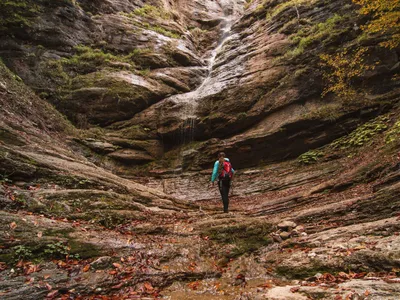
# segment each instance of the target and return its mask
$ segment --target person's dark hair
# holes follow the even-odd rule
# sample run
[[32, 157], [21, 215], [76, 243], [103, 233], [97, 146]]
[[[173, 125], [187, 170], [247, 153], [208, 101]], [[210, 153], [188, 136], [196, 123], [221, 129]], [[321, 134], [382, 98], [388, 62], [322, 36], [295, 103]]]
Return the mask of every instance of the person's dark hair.
[[225, 154], [224, 152], [220, 152], [218, 155], [219, 166], [218, 167], [218, 174], [221, 174], [224, 164], [225, 158]]

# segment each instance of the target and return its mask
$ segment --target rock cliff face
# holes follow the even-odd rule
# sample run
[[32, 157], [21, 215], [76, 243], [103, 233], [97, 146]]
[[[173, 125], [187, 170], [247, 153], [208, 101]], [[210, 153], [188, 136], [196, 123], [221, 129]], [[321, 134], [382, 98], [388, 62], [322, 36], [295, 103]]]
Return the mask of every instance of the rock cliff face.
[[[22, 15], [25, 21], [9, 20], [0, 45], [0, 53], [6, 64], [43, 97], [53, 104], [78, 127], [86, 131], [88, 137], [79, 140], [94, 157], [102, 156], [122, 174], [133, 175], [132, 167], [156, 161], [155, 167], [193, 169], [204, 168], [222, 147], [240, 168], [254, 166], [262, 162], [274, 162], [293, 157], [326, 144], [354, 129], [363, 122], [377, 115], [380, 110], [381, 97], [398, 86], [398, 81], [391, 81], [392, 75], [399, 71], [397, 49], [385, 50], [378, 46], [379, 37], [360, 38], [360, 26], [366, 21], [357, 14], [356, 7], [351, 1], [312, 2], [247, 1], [236, 0], [204, 1], [65, 1], [55, 2], [42, 0], [38, 2], [30, 15]], [[380, 60], [380, 66], [364, 74], [358, 85], [363, 88], [368, 87], [367, 96], [361, 94], [357, 102], [350, 106], [331, 94], [321, 100], [322, 78], [319, 55], [323, 53], [331, 53], [341, 48], [356, 49], [360, 44], [367, 45], [370, 60]], [[191, 143], [189, 150], [182, 153], [181, 145]], [[393, 101], [397, 100], [397, 95], [391, 95]]]

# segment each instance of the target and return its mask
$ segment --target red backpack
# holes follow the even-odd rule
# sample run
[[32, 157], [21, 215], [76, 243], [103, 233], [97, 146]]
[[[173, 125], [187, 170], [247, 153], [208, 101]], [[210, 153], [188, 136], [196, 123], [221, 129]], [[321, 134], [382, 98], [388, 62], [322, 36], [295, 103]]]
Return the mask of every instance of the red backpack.
[[231, 163], [228, 161], [224, 161], [223, 166], [219, 175], [219, 178], [222, 180], [231, 180], [232, 176], [233, 176], [232, 167]]

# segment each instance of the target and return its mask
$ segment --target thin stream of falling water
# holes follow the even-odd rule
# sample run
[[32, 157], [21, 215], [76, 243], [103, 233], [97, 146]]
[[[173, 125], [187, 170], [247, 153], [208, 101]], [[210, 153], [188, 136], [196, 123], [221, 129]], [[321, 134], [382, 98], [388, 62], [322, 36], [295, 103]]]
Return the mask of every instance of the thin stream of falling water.
[[212, 72], [218, 55], [221, 51], [226, 41], [230, 40], [232, 27], [237, 18], [237, 14], [240, 8], [237, 2], [239, 0], [223, 0], [222, 3], [225, 15], [222, 21], [222, 33], [218, 43], [212, 52], [208, 61], [207, 75], [200, 86], [193, 91], [176, 97], [177, 102], [186, 102], [187, 104], [184, 109], [181, 118], [183, 119], [183, 123], [181, 126], [181, 138], [182, 144], [188, 144], [194, 140], [197, 105], [197, 99], [207, 87], [207, 86], [212, 80]]

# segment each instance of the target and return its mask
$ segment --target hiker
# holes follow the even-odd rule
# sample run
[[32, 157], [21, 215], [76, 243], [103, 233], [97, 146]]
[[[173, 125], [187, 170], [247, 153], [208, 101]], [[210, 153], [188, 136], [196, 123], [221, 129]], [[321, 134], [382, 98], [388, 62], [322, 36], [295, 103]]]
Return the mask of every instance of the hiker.
[[226, 156], [224, 152], [220, 152], [218, 155], [218, 160], [214, 164], [214, 166], [211, 178], [211, 185], [213, 186], [217, 178], [218, 180], [218, 185], [222, 200], [224, 213], [228, 213], [229, 199], [228, 197], [234, 170], [229, 160]]

